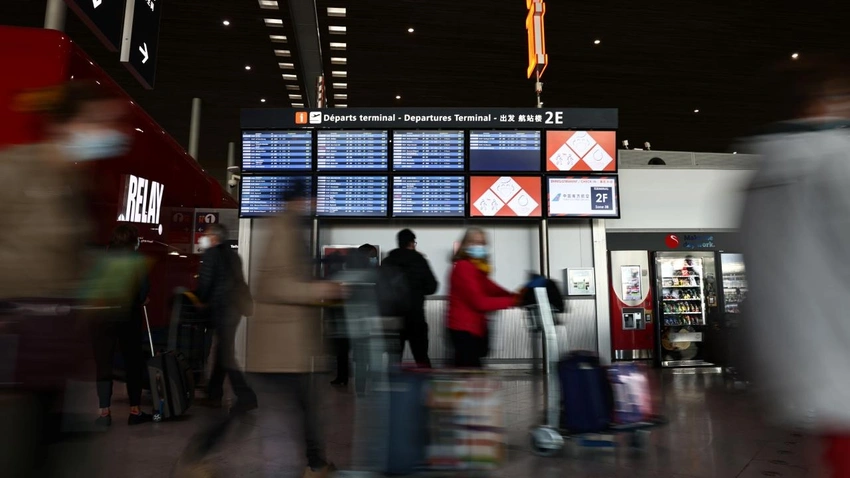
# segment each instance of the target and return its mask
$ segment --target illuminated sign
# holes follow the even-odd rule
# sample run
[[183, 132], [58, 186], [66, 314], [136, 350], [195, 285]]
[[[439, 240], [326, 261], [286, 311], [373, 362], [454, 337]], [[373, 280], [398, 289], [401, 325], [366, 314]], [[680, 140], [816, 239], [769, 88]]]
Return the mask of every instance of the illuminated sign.
[[125, 187], [123, 206], [119, 214], [118, 221], [123, 222], [151, 224], [160, 224], [160, 217], [162, 202], [164, 191], [164, 185], [155, 181], [130, 175], [128, 175]]
[[528, 78], [531, 78], [534, 72], [538, 70], [538, 76], [542, 76], [548, 62], [545, 45], [544, 19], [546, 8], [543, 0], [526, 0], [527, 4], [528, 13], [526, 21], [526, 27], [528, 35], [528, 53], [529, 57], [527, 73]]

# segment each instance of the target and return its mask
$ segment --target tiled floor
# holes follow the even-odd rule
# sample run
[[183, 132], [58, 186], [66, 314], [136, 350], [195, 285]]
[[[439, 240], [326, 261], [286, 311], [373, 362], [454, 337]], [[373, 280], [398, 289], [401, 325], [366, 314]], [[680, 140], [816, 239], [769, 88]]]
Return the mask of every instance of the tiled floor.
[[[539, 384], [528, 375], [505, 377], [505, 410], [510, 424], [508, 460], [493, 477], [681, 477], [759, 477], [770, 476], [788, 478], [823, 476], [815, 467], [819, 453], [816, 440], [794, 432], [774, 429], [762, 423], [758, 406], [747, 393], [727, 389], [721, 375], [656, 373], [657, 407], [671, 420], [669, 424], [652, 432], [646, 451], [639, 453], [624, 445], [613, 451], [588, 451], [569, 446], [560, 457], [542, 458], [530, 454], [527, 429], [537, 421], [542, 400]], [[303, 462], [299, 442], [290, 430], [290, 424], [299, 425], [295, 408], [274, 396], [260, 394], [261, 407], [233, 431], [212, 461], [226, 477], [299, 477]], [[129, 428], [120, 418], [127, 405], [119, 397], [114, 412], [116, 421], [109, 431], [98, 436], [99, 457], [94, 466], [97, 476], [136, 478], [167, 477], [176, 459], [194, 431], [219, 412], [196, 407], [183, 420]], [[351, 459], [353, 394], [333, 389], [328, 385], [324, 399], [329, 457], [339, 465], [346, 465]], [[96, 403], [89, 388], [81, 383], [75, 408], [84, 410], [83, 396], [92, 404]]]

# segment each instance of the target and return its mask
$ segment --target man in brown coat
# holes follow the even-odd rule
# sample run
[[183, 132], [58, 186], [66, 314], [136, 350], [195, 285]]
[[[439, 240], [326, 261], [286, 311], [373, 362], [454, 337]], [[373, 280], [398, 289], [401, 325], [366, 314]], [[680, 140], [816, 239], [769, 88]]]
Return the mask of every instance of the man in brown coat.
[[321, 403], [313, 374], [325, 370], [320, 306], [326, 301], [342, 298], [343, 292], [341, 284], [314, 279], [309, 243], [310, 214], [313, 209], [313, 195], [305, 181], [296, 183], [285, 195], [286, 212], [270, 221], [268, 242], [256, 273], [255, 314], [247, 323], [247, 356], [246, 371], [253, 374], [260, 386], [292, 394], [300, 406], [302, 413], [308, 463], [304, 477], [325, 477], [331, 471], [325, 456], [322, 426], [319, 415]]

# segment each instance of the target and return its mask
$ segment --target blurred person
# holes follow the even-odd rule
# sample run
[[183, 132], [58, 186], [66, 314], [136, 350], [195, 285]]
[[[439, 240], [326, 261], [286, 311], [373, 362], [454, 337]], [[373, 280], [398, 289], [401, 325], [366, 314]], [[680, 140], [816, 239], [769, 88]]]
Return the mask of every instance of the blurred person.
[[237, 400], [232, 410], [236, 413], [246, 412], [258, 408], [257, 396], [248, 384], [235, 359], [235, 348], [236, 332], [244, 312], [239, 309], [243, 299], [239, 296], [245, 281], [240, 257], [227, 243], [227, 230], [222, 224], [210, 224], [200, 239], [200, 245], [203, 250], [202, 262], [199, 273], [198, 285], [195, 294], [208, 312], [217, 343], [212, 371], [208, 384], [207, 401], [213, 407], [221, 406], [223, 398], [223, 386], [226, 375], [229, 379]]
[[466, 231], [453, 259], [454, 263], [450, 276], [449, 303], [447, 325], [451, 342], [454, 350], [454, 366], [464, 368], [482, 368], [482, 359], [489, 354], [488, 313], [517, 306], [521, 300], [521, 295], [505, 290], [490, 279], [491, 266], [486, 235], [482, 229], [473, 227]]
[[840, 262], [850, 256], [845, 239], [850, 232], [850, 134], [850, 79], [845, 61], [807, 56], [805, 61], [795, 62], [794, 68], [777, 77], [785, 87], [775, 102], [789, 111], [785, 118], [795, 118], [775, 124], [762, 134], [751, 139], [751, 150], [764, 158], [747, 190], [741, 229], [750, 288], [743, 309], [756, 371], [755, 384], [762, 389], [773, 418], [785, 425], [801, 427], [826, 439], [826, 460], [833, 477], [850, 477], [850, 387], [846, 378], [850, 365], [850, 323], [846, 316], [850, 306], [850, 276]]
[[424, 307], [425, 303], [425, 297], [436, 292], [439, 285], [426, 258], [416, 250], [417, 243], [415, 234], [409, 229], [403, 229], [397, 235], [398, 248], [391, 251], [383, 263], [386, 267], [397, 267], [402, 273], [409, 289], [409, 299], [413, 302], [408, 307], [409, 312], [403, 319], [403, 327], [401, 335], [401, 354], [403, 355], [405, 344], [409, 343], [412, 354], [418, 366], [424, 368], [431, 368], [431, 362], [428, 354], [429, 344], [429, 328], [426, 320]]
[[122, 256], [120, 262], [116, 260], [109, 271], [104, 271], [101, 280], [115, 282], [122, 281], [127, 302], [115, 308], [108, 313], [104, 320], [94, 324], [92, 328], [92, 338], [96, 368], [97, 392], [99, 401], [100, 415], [96, 424], [107, 427], [112, 424], [111, 401], [113, 389], [113, 370], [116, 345], [120, 347], [124, 362], [126, 386], [130, 404], [129, 425], [136, 425], [152, 421], [152, 415], [142, 412], [140, 408], [144, 376], [145, 360], [142, 346], [144, 335], [144, 308], [148, 301], [149, 285], [144, 258], [137, 251], [140, 244], [140, 240], [137, 229], [128, 225], [120, 225], [114, 230], [108, 248], [108, 253], [115, 256]]
[[5, 375], [0, 395], [4, 417], [0, 427], [0, 467], [6, 476], [59, 476], [82, 469], [84, 456], [75, 455], [73, 464], [54, 463], [47, 451], [48, 445], [62, 439], [62, 403], [68, 379], [80, 373], [85, 358], [90, 357], [91, 346], [78, 312], [66, 306], [76, 304], [88, 263], [84, 252], [90, 239], [90, 223], [82, 196], [84, 178], [78, 173], [77, 163], [119, 157], [129, 149], [129, 139], [124, 121], [126, 110], [121, 100], [107, 95], [93, 83], [72, 82], [54, 89], [51, 102], [32, 106], [45, 116], [46, 137], [41, 143], [13, 147], [0, 152], [0, 176], [7, 182], [0, 190], [0, 331], [6, 344], [2, 347]]

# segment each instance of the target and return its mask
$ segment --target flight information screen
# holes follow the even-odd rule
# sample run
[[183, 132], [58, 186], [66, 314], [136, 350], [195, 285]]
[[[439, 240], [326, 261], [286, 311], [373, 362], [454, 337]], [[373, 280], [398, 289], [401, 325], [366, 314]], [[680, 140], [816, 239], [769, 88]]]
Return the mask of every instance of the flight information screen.
[[242, 137], [243, 159], [242, 171], [253, 172], [308, 171], [312, 169], [313, 161], [312, 131], [243, 131]]
[[337, 170], [388, 170], [388, 131], [318, 131], [317, 136], [317, 154], [318, 170], [322, 171]]
[[393, 217], [415, 217], [419, 216], [426, 217], [462, 217], [465, 213], [465, 178], [461, 176], [401, 176], [393, 178]]
[[470, 171], [503, 172], [534, 171], [541, 171], [541, 133], [537, 131], [470, 131]]
[[242, 176], [240, 210], [240, 217], [262, 217], [276, 214], [285, 211], [285, 205], [282, 200], [283, 194], [290, 189], [296, 181], [310, 181], [310, 177], [278, 176], [263, 175], [251, 176]]
[[393, 131], [393, 164], [394, 170], [464, 170], [464, 131]]
[[317, 180], [317, 215], [342, 217], [347, 216], [373, 216], [377, 217], [386, 216], [388, 211], [388, 178], [384, 176], [320, 176]]

